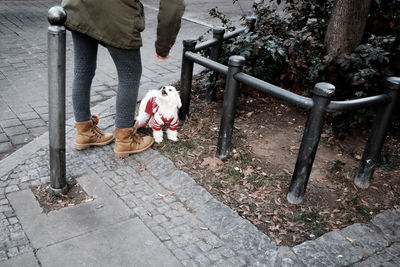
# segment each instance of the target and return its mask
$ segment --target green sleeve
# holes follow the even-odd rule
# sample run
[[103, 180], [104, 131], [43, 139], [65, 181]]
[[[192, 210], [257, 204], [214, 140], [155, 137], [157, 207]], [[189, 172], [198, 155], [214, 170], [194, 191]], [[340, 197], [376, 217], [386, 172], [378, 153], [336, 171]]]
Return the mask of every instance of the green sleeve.
[[181, 26], [181, 19], [183, 15], [185, 8], [185, 0], [160, 0], [160, 4], [158, 16], [157, 39], [155, 43], [156, 53], [160, 56], [164, 57], [168, 56], [169, 52], [171, 48], [175, 42], [176, 38]]

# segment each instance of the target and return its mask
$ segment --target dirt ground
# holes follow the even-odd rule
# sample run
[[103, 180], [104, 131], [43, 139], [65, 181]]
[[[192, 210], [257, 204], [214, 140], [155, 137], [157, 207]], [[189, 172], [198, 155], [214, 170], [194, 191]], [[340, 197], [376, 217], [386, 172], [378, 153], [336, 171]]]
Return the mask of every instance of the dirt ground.
[[172, 142], [165, 139], [163, 143], [153, 147], [174, 161], [177, 167], [191, 174], [197, 182], [205, 188], [215, 197], [236, 211], [281, 245], [293, 246], [306, 240], [313, 239], [329, 231], [341, 229], [351, 224], [367, 222], [376, 214], [388, 209], [400, 207], [400, 142], [392, 137], [388, 137], [383, 150], [381, 162], [375, 172], [371, 186], [367, 189], [360, 189], [355, 186], [353, 179], [369, 133], [351, 129], [345, 140], [341, 141], [334, 138], [329, 127], [325, 126], [321, 139], [304, 199], [300, 205], [289, 204], [286, 198], [306, 120], [306, 111], [269, 97], [250, 89], [243, 90], [238, 103], [235, 121], [232, 151], [228, 159], [222, 161], [215, 157], [222, 106], [222, 96], [218, 95], [219, 100], [215, 102], [204, 102], [204, 90], [201, 86], [202, 82], [200, 78], [194, 84], [190, 109], [191, 115], [179, 132], [179, 142]]
[[42, 207], [44, 213], [48, 213], [55, 210], [70, 206], [74, 206], [83, 202], [93, 201], [93, 197], [88, 195], [83, 189], [80, 185], [75, 179], [69, 179], [67, 182], [69, 189], [68, 193], [65, 195], [57, 195], [51, 192], [49, 184], [45, 184], [34, 187], [31, 188], [33, 193], [38, 201], [40, 206]]

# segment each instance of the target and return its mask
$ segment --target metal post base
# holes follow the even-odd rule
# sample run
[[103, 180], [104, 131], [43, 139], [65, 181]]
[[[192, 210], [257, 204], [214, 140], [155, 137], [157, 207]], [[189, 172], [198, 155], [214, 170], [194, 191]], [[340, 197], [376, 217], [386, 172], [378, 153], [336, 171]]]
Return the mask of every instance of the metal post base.
[[359, 177], [360, 176], [357, 176], [354, 181], [354, 182], [357, 186], [358, 187], [362, 189], [367, 189], [370, 185], [369, 179], [367, 182], [367, 179]]
[[51, 192], [56, 195], [62, 195], [60, 194], [64, 195], [68, 193], [69, 187], [68, 189], [68, 184], [67, 184], [63, 187], [65, 188], [60, 189], [56, 189], [51, 187], [50, 185], [50, 188]]
[[294, 193], [290, 192], [287, 195], [287, 201], [292, 204], [300, 204], [302, 202], [303, 198], [303, 196], [296, 197]]

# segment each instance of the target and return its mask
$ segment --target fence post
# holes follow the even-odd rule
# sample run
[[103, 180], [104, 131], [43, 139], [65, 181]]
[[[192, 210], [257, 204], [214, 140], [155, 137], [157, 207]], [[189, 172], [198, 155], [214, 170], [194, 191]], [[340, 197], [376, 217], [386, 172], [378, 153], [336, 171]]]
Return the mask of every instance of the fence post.
[[326, 83], [317, 83], [313, 90], [313, 106], [309, 114], [298, 155], [287, 198], [288, 202], [294, 204], [299, 204], [302, 200], [305, 192], [317, 149], [325, 119], [326, 112], [326, 108], [330, 102], [330, 97], [335, 93], [335, 88], [332, 84]]
[[65, 10], [60, 6], [56, 6], [49, 9], [48, 14], [48, 20], [51, 25], [48, 28], [48, 80], [49, 114], [49, 136], [50, 170], [50, 189], [57, 194], [65, 194], [68, 190], [68, 186], [66, 182], [66, 169], [65, 146], [65, 88], [66, 42], [66, 31], [64, 25], [67, 16]]
[[385, 87], [385, 93], [391, 97], [391, 102], [385, 106], [380, 106], [374, 121], [362, 158], [356, 175], [354, 181], [357, 186], [361, 188], [368, 188], [370, 184], [376, 165], [378, 162], [382, 147], [385, 141], [388, 128], [390, 124], [392, 115], [396, 106], [398, 100], [400, 89], [400, 77], [391, 77], [386, 80]]
[[234, 79], [234, 75], [242, 71], [245, 59], [241, 56], [230, 56], [228, 66], [228, 71], [226, 79], [226, 90], [225, 88], [223, 107], [220, 127], [217, 150], [216, 156], [219, 158], [226, 158], [230, 150], [234, 121], [235, 110], [239, 88], [240, 83]]
[[189, 112], [190, 100], [191, 91], [193, 74], [193, 67], [194, 63], [190, 60], [185, 57], [185, 54], [187, 51], [194, 52], [196, 44], [196, 39], [188, 39], [183, 41], [183, 53], [182, 57], [181, 80], [181, 85], [180, 94], [181, 98], [182, 106], [179, 111], [179, 125], [183, 125]]
[[248, 32], [252, 32], [254, 31], [257, 19], [255, 16], [247, 16], [245, 22], [248, 29]]
[[[210, 59], [217, 62], [220, 55], [223, 41], [223, 37], [225, 32], [225, 28], [221, 27], [214, 27], [213, 30], [213, 38], [217, 39], [218, 43], [214, 46], [211, 49]], [[216, 100], [216, 92], [215, 87], [208, 87], [206, 92], [205, 99], [207, 101], [211, 101]], [[212, 84], [213, 84], [217, 81], [219, 74], [215, 70], [210, 78]]]

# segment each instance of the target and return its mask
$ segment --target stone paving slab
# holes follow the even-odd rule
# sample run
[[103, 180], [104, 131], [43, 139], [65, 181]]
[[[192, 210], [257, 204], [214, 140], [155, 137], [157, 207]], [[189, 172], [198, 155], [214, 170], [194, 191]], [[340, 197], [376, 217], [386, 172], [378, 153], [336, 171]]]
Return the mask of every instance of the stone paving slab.
[[30, 252], [15, 257], [7, 261], [0, 262], [0, 266], [3, 267], [17, 267], [21, 266], [26, 267], [40, 267], [39, 263], [34, 254], [35, 253]]
[[384, 233], [387, 238], [394, 242], [400, 242], [400, 220], [398, 220], [398, 219], [400, 215], [400, 210], [388, 210], [390, 211], [385, 211], [385, 212], [374, 217], [372, 221], [373, 224], [377, 227]]
[[363, 255], [364, 256], [370, 255], [376, 252], [380, 251], [389, 246], [390, 243], [389, 240], [384, 237], [376, 231], [371, 228], [361, 224], [357, 223], [347, 227], [340, 232], [341, 235], [348, 240], [351, 240], [352, 244], [357, 248], [358, 248]]
[[119, 266], [167, 266], [174, 267], [182, 266], [178, 260], [171, 253], [138, 218], [134, 218], [116, 224], [93, 231], [75, 238], [46, 247], [37, 251], [37, 256], [42, 267], [63, 266], [69, 267], [84, 266], [96, 266], [100, 267]]
[[85, 190], [89, 195], [94, 197], [93, 201], [82, 203], [75, 207], [70, 207], [51, 212], [47, 215], [43, 213], [31, 190], [25, 190], [16, 192], [8, 195], [9, 202], [16, 211], [16, 215], [20, 220], [23, 228], [33, 246], [37, 249], [75, 237], [87, 232], [126, 220], [135, 214], [120, 200], [116, 196], [102, 181], [96, 174], [91, 174], [87, 176], [80, 177], [76, 180]]

